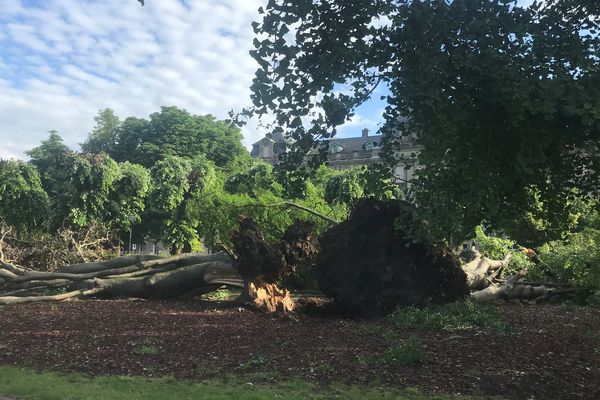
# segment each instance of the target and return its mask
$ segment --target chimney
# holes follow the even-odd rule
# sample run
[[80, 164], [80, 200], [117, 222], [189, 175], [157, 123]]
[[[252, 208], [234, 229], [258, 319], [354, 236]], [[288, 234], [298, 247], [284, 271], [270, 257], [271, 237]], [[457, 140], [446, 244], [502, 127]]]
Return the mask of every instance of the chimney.
[[362, 131], [362, 137], [364, 138], [368, 137], [369, 133], [369, 129], [368, 128], [364, 128]]

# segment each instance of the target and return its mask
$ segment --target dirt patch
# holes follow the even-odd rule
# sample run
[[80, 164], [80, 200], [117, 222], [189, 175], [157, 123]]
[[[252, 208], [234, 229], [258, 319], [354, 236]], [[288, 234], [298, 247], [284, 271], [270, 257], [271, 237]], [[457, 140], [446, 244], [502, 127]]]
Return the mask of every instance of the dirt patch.
[[[508, 335], [480, 331], [438, 332], [409, 332], [394, 330], [386, 319], [366, 321], [335, 318], [321, 318], [302, 314], [284, 318], [251, 312], [226, 303], [206, 302], [114, 301], [81, 301], [49, 304], [27, 304], [0, 307], [0, 364], [64, 371], [75, 371], [93, 374], [157, 376], [172, 375], [182, 378], [200, 378], [215, 377], [230, 373], [267, 381], [299, 376], [321, 384], [337, 381], [355, 384], [376, 384], [418, 387], [427, 391], [497, 395], [515, 399], [548, 399], [600, 398], [600, 310], [567, 310], [558, 306], [535, 306], [519, 305], [501, 306], [500, 311], [515, 333]], [[399, 366], [377, 363], [365, 364], [363, 360], [384, 354], [390, 345], [390, 337], [381, 333], [391, 332], [398, 343], [412, 336], [420, 337], [427, 355], [426, 363]]]

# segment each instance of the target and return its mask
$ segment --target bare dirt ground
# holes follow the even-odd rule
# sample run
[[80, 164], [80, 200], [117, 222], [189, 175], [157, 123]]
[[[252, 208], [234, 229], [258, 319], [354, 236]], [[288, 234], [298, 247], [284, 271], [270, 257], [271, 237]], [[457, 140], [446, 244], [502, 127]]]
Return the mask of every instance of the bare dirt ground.
[[[479, 331], [435, 332], [403, 332], [393, 328], [386, 319], [368, 321], [298, 314], [291, 317], [270, 316], [241, 309], [225, 302], [78, 301], [74, 302], [17, 305], [0, 307], [0, 365], [14, 365], [38, 369], [113, 375], [170, 376], [195, 379], [220, 377], [231, 374], [264, 381], [300, 377], [322, 384], [337, 382], [417, 387], [426, 391], [494, 395], [515, 399], [600, 399], [600, 309], [569, 309], [559, 306], [506, 305], [498, 307], [514, 332], [508, 335]], [[390, 346], [390, 336], [382, 333], [392, 331], [399, 342], [414, 335], [422, 340], [429, 360], [420, 365], [391, 366], [384, 363], [364, 363], [365, 359], [376, 359]]]

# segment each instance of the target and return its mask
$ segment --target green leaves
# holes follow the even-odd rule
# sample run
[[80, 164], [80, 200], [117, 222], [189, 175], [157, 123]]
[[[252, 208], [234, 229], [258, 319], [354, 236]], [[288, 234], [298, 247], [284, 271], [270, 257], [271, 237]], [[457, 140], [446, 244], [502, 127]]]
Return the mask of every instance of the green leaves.
[[23, 162], [10, 160], [0, 160], [0, 220], [5, 223], [16, 228], [17, 237], [25, 233], [31, 233], [43, 231], [46, 227], [49, 202], [48, 196], [42, 187], [39, 175], [34, 167]]
[[[384, 114], [385, 153], [388, 167], [393, 168], [402, 155], [398, 152], [402, 136], [414, 136], [422, 147], [411, 196], [434, 226], [433, 233], [440, 238], [462, 238], [483, 220], [500, 227], [507, 222], [507, 212], [525, 214], [531, 204], [528, 191], [534, 186], [545, 200], [567, 207], [569, 199], [563, 192], [578, 188], [584, 194], [598, 195], [600, 191], [598, 148], [600, 141], [600, 40], [596, 32], [598, 8], [590, 4], [563, 0], [553, 0], [531, 7], [521, 7], [509, 1], [387, 1], [365, 0], [351, 2], [336, 0], [328, 2], [270, 2], [262, 17], [262, 22], [254, 25], [259, 37], [254, 54], [260, 65], [252, 89], [255, 115], [274, 113], [278, 128], [296, 141], [295, 147], [283, 157], [284, 166], [291, 172], [280, 174], [295, 186], [303, 174], [294, 170], [318, 139], [331, 137], [357, 106], [368, 99], [377, 84], [389, 86], [388, 105]], [[340, 85], [351, 87], [351, 91], [336, 95], [334, 90]], [[300, 117], [311, 123], [300, 128]], [[292, 27], [295, 35], [285, 34]], [[317, 156], [311, 166], [321, 161]]]

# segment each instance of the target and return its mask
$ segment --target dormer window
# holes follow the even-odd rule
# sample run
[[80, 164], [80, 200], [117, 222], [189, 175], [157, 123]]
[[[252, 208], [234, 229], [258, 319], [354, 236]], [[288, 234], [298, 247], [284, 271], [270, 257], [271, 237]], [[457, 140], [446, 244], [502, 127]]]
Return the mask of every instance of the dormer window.
[[329, 152], [332, 154], [336, 154], [341, 152], [343, 149], [343, 148], [340, 144], [336, 143], [332, 143], [334, 144], [330, 144], [329, 148]]
[[378, 147], [378, 146], [377, 142], [373, 141], [368, 141], [370, 142], [365, 143], [364, 148], [366, 150], [372, 150]]

